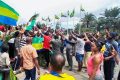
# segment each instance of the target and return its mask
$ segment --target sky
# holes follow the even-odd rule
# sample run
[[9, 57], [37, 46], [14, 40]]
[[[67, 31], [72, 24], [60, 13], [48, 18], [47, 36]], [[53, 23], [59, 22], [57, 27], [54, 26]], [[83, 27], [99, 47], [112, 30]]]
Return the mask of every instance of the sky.
[[39, 16], [39, 18], [46, 17], [50, 16], [50, 18], [54, 18], [53, 17], [55, 14], [60, 16], [60, 14], [61, 12], [66, 13], [67, 13], [68, 10], [73, 11], [71, 10], [75, 9], [75, 17], [78, 17], [74, 19], [78, 20], [76, 19], [80, 17], [80, 6], [82, 6], [85, 10], [85, 12], [87, 12], [95, 14], [97, 17], [101, 15], [99, 14], [102, 14], [106, 8], [110, 8], [118, 6], [120, 7], [120, 0], [1, 0], [13, 7], [20, 15], [19, 22], [27, 22], [33, 14], [37, 13], [41, 14]]

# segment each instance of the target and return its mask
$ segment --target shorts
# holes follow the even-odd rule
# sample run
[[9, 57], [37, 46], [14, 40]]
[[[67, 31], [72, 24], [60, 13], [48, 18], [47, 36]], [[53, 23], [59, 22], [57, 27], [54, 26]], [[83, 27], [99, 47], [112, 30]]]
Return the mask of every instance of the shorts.
[[77, 62], [82, 62], [84, 58], [84, 54], [76, 53], [76, 57], [75, 55]]

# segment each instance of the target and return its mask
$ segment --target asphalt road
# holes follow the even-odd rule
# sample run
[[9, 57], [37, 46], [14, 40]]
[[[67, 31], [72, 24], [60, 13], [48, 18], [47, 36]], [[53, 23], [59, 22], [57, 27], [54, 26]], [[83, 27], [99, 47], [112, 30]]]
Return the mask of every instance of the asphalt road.
[[[63, 69], [63, 72], [68, 73], [70, 75], [74, 76], [76, 80], [88, 80], [88, 76], [86, 71], [87, 70], [83, 68], [81, 72], [77, 72], [77, 63], [74, 57], [73, 58], [74, 67], [73, 65], [73, 71], [69, 71], [68, 68], [67, 60], [65, 66]], [[119, 70], [119, 68], [120, 68], [117, 64], [114, 70], [115, 74], [114, 72], [114, 79], [112, 80], [117, 80], [117, 78]], [[17, 75], [15, 76], [17, 76], [19, 80], [24, 80], [25, 76], [24, 72], [22, 73], [21, 73]], [[41, 74], [42, 76], [45, 72], [45, 69], [41, 68]], [[103, 70], [102, 68], [102, 73], [104, 76]], [[40, 77], [38, 75], [35, 76]]]

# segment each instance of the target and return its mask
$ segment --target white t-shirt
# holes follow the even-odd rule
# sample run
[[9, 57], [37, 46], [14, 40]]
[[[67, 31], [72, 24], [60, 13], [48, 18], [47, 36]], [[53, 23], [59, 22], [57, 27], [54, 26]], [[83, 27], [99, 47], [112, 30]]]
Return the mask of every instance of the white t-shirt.
[[9, 43], [14, 43], [15, 38], [11, 38], [8, 42]]
[[4, 53], [0, 53], [0, 66], [7, 65], [7, 66], [11, 64], [10, 63], [9, 54], [5, 52]]
[[85, 41], [79, 38], [77, 38], [76, 49], [76, 53], [83, 54], [84, 54], [84, 49]]

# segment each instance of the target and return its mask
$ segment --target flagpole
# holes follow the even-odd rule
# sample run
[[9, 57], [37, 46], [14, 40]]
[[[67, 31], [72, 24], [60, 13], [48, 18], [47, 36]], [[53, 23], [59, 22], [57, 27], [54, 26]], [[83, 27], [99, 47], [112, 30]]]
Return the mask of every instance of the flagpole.
[[60, 30], [62, 28], [61, 25], [61, 20], [62, 16], [60, 19]]
[[55, 27], [55, 18], [54, 20], [54, 29]]
[[74, 16], [73, 18], [73, 28], [74, 26]]
[[69, 24], [68, 20], [69, 22], [69, 17], [68, 15], [67, 24], [67, 36], [68, 34], [68, 30]]
[[[81, 32], [81, 25], [80, 23], [79, 29], [79, 35]], [[80, 21], [81, 23], [81, 8], [80, 10]]]
[[[81, 24], [80, 24], [79, 29], [79, 35], [81, 31]], [[80, 23], [81, 23], [81, 9], [80, 11]]]

